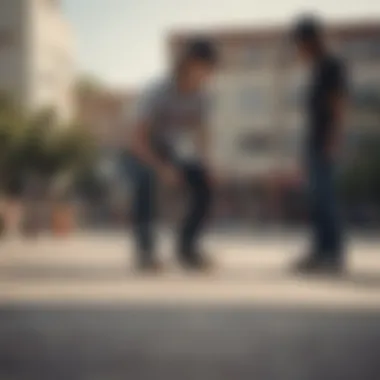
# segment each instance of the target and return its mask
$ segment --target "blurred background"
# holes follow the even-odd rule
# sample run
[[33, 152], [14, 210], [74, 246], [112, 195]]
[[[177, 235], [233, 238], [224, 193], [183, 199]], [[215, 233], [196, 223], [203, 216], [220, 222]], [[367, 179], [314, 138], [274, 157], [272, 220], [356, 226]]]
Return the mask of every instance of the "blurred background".
[[[380, 303], [380, 2], [373, 0], [285, 0], [279, 1], [157, 0], [0, 0], [0, 380], [46, 380], [196, 379], [218, 380], [235, 378], [296, 380], [379, 379]], [[212, 158], [220, 174], [206, 245], [214, 252], [219, 268], [212, 276], [186, 276], [174, 264], [163, 277], [146, 278], [133, 275], [130, 248], [131, 193], [122, 158], [141, 90], [155, 78], [164, 75], [188, 38], [198, 35], [213, 39], [221, 55], [221, 64], [210, 87], [213, 103], [209, 122], [212, 130]], [[338, 279], [293, 277], [285, 268], [307, 241], [306, 228], [309, 217], [302, 173], [303, 108], [306, 73], [297, 65], [288, 36], [294, 18], [306, 11], [324, 19], [329, 43], [348, 64], [351, 95], [339, 177], [339, 184], [344, 218], [349, 232], [348, 275]], [[181, 217], [183, 200], [179, 191], [160, 191], [160, 236], [169, 255], [168, 238]]]
[[[260, 13], [244, 0], [240, 7], [252, 13], [222, 11], [210, 0], [205, 13], [196, 1], [185, 16], [179, 6], [169, 0], [153, 4], [146, 0], [137, 5], [113, 0], [104, 5], [100, 0], [91, 2], [2, 0], [0, 22], [0, 130], [1, 222], [3, 233], [35, 234], [38, 230], [60, 233], [83, 229], [123, 229], [129, 224], [130, 206], [127, 175], [123, 170], [122, 159], [138, 93], [153, 76], [163, 74], [187, 39], [195, 35], [211, 37], [221, 53], [221, 64], [212, 85], [213, 101], [210, 123], [213, 131], [213, 159], [223, 177], [214, 207], [212, 225], [216, 227], [233, 227], [264, 228], [272, 226], [291, 228], [303, 225], [308, 218], [303, 185], [298, 174], [303, 127], [302, 118], [304, 74], [295, 61], [287, 36], [290, 24], [299, 8], [294, 4], [277, 4], [274, 11], [264, 4]], [[380, 22], [364, 3], [362, 11], [321, 4], [317, 10], [325, 18], [329, 42], [349, 64], [352, 97], [340, 178], [345, 220], [353, 229], [377, 230], [380, 222], [380, 128]], [[162, 193], [162, 210], [171, 210], [161, 215], [163, 223], [174, 223], [180, 213], [181, 197]]]

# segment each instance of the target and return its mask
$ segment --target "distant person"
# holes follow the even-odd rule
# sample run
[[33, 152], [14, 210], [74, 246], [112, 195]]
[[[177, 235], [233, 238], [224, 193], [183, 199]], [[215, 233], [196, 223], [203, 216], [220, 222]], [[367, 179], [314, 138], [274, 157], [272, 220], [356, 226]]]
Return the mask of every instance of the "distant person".
[[339, 273], [344, 267], [344, 248], [341, 223], [339, 218], [338, 203], [335, 186], [335, 173], [342, 139], [344, 119], [346, 107], [347, 81], [345, 67], [341, 60], [332, 54], [327, 47], [320, 22], [313, 18], [303, 18], [296, 23], [293, 33], [293, 37], [300, 57], [308, 65], [310, 73], [310, 81], [306, 95], [306, 121], [307, 135], [304, 153], [305, 163], [310, 195], [310, 207], [312, 220], [313, 236], [310, 252], [296, 264], [295, 270], [306, 273], [320, 272]]
[[129, 169], [133, 184], [133, 225], [138, 269], [150, 271], [160, 269], [161, 265], [158, 261], [154, 236], [155, 195], [157, 179], [167, 184], [181, 188], [188, 193], [190, 200], [188, 215], [179, 230], [178, 242], [175, 249], [179, 262], [186, 268], [198, 270], [208, 269], [210, 262], [201, 250], [198, 241], [210, 208], [212, 173], [210, 163], [210, 141], [207, 123], [208, 103], [205, 93], [205, 85], [212, 74], [217, 62], [215, 47], [208, 41], [198, 40], [189, 42], [180, 56], [171, 73], [146, 91], [141, 98], [138, 106], [136, 122], [129, 140]]

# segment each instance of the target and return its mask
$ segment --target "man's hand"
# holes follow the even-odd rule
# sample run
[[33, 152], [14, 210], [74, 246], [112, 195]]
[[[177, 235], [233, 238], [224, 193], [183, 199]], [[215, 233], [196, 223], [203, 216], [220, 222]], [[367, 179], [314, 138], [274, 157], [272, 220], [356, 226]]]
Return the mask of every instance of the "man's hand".
[[334, 137], [326, 144], [324, 153], [326, 158], [329, 160], [335, 160], [337, 157], [339, 150], [339, 145], [340, 145], [337, 137]]
[[325, 147], [325, 157], [330, 160], [335, 160], [339, 153], [342, 141], [343, 129], [345, 122], [347, 107], [347, 101], [346, 96], [339, 91], [339, 92], [331, 96], [331, 107], [333, 114], [333, 121], [332, 126], [330, 129], [330, 136], [327, 143]]
[[214, 187], [219, 185], [222, 181], [222, 179], [221, 175], [217, 171], [210, 169], [209, 168], [206, 172], [206, 177], [208, 182], [210, 186]]
[[176, 186], [180, 185], [183, 181], [182, 175], [181, 173], [178, 169], [171, 165], [165, 165], [160, 168], [158, 172], [159, 176], [160, 179], [166, 184], [170, 186]]

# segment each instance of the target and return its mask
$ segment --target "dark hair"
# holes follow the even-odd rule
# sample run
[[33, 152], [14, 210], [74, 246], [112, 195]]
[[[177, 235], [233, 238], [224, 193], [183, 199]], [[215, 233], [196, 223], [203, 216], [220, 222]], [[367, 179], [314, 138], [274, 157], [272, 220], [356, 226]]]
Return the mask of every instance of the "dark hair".
[[184, 62], [191, 60], [198, 60], [213, 65], [217, 64], [218, 60], [218, 55], [215, 47], [213, 43], [205, 39], [196, 39], [188, 42], [184, 50], [181, 61]]
[[320, 22], [317, 18], [311, 16], [307, 16], [299, 19], [295, 24], [293, 32], [293, 40], [296, 42], [302, 42], [319, 43], [322, 37], [322, 26]]

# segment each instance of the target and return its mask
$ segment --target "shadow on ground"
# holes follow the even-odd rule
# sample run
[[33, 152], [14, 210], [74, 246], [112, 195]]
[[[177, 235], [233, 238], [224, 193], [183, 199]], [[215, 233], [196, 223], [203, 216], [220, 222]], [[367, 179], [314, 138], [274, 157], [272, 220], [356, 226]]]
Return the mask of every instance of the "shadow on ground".
[[164, 308], [157, 305], [149, 307], [83, 307], [77, 306], [49, 307], [42, 305], [1, 308], [0, 313], [0, 380], [111, 380], [140, 379], [175, 380], [179, 379], [214, 380], [248, 379], [273, 380], [358, 380], [375, 380], [380, 378], [380, 363], [377, 356], [380, 351], [380, 315], [350, 311], [332, 312], [275, 309], [208, 307], [174, 307]]

